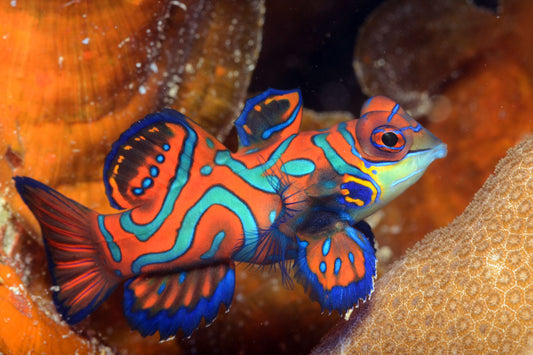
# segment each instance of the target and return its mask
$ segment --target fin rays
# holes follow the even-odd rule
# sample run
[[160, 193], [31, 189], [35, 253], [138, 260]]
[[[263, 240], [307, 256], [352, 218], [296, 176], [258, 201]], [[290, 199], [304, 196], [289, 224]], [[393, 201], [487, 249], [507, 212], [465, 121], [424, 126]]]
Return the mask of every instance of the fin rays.
[[143, 336], [150, 335], [158, 331], [162, 340], [175, 335], [181, 329], [184, 336], [188, 337], [200, 324], [203, 318], [206, 325], [213, 321], [218, 313], [220, 306], [224, 305], [228, 310], [233, 297], [235, 278], [233, 265], [225, 264], [219, 264], [168, 275], [144, 275], [128, 280], [125, 285], [124, 313], [133, 329], [139, 330]]
[[23, 200], [38, 218], [42, 231], [45, 246], [48, 256], [49, 267], [54, 284], [59, 286], [59, 291], [53, 293], [54, 301], [58, 310], [66, 321], [72, 324], [79, 322], [95, 309], [113, 290], [118, 283], [119, 279], [105, 268], [101, 260], [101, 256], [97, 248], [98, 237], [97, 232], [91, 228], [91, 220], [96, 218], [96, 213], [37, 181], [26, 177], [15, 177], [15, 185]]

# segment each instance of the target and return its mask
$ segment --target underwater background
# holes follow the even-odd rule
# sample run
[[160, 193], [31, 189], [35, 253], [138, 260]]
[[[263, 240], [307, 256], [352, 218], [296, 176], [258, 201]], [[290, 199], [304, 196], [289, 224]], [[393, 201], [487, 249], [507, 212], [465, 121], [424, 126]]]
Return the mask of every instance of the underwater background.
[[[443, 0], [337, 1], [247, 1], [45, 1], [8, 1], [0, 6], [0, 47], [2, 51], [0, 102], [0, 353], [118, 353], [122, 354], [285, 353], [333, 352], [402, 351], [523, 352], [533, 346], [533, 218], [527, 202], [531, 200], [532, 141], [533, 69], [532, 3], [526, 0], [476, 1]], [[13, 189], [12, 176], [30, 175], [101, 213], [110, 212], [101, 179], [102, 163], [113, 142], [131, 123], [168, 105], [191, 117], [232, 148], [237, 144], [232, 125], [246, 98], [267, 88], [301, 88], [305, 108], [302, 130], [323, 128], [357, 116], [366, 97], [383, 94], [397, 101], [448, 146], [448, 158], [435, 162], [415, 186], [369, 219], [378, 242], [379, 279], [372, 299], [346, 321], [337, 314], [322, 314], [319, 305], [311, 301], [298, 284], [291, 291], [283, 287], [280, 273], [238, 265], [234, 300], [229, 314], [221, 312], [212, 326], [198, 329], [190, 339], [175, 339], [160, 344], [158, 336], [144, 338], [131, 330], [122, 314], [121, 293], [116, 291], [95, 313], [72, 329], [62, 322], [51, 301], [51, 286], [38, 226]], [[509, 149], [525, 139], [525, 143], [511, 152], [479, 194], [474, 197]]]

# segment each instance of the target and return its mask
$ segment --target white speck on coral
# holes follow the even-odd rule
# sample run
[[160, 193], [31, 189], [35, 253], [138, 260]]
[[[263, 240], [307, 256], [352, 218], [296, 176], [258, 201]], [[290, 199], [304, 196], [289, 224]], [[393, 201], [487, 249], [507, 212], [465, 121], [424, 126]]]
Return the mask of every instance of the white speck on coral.
[[24, 292], [22, 292], [23, 288], [19, 288], [24, 286], [22, 285], [20, 285], [20, 287], [12, 286], [8, 287], [8, 289], [14, 294], [16, 295], [20, 295]]
[[169, 85], [168, 90], [168, 91], [167, 95], [172, 99], [176, 99], [177, 97], [179, 86], [175, 84], [171, 84], [173, 85]]
[[380, 68], [384, 66], [385, 66], [386, 62], [385, 59], [381, 58], [377, 60], [373, 63], [374, 68]]
[[142, 95], [146, 94], [147, 90], [146, 89], [143, 85], [140, 85], [138, 90], [141, 95]]
[[150, 68], [154, 73], [158, 73], [158, 67], [156, 63], [152, 63], [150, 64]]
[[198, 70], [202, 67], [204, 62], [204, 58], [202, 57], [200, 57], [196, 65], [196, 69]]
[[185, 11], [187, 11], [187, 7], [186, 4], [183, 3], [179, 1], [171, 1], [170, 3], [171, 5], [176, 6], [184, 10]]
[[194, 72], [194, 68], [192, 64], [188, 63], [187, 63], [185, 67], [185, 69], [186, 73], [191, 74], [195, 73]]
[[137, 68], [141, 68], [142, 64], [139, 62], [137, 62], [136, 65]]
[[86, 38], [82, 40], [82, 43], [86, 45], [88, 45], [90, 40], [89, 37], [86, 37]]
[[55, 292], [59, 292], [60, 290], [60, 286], [58, 285], [53, 285], [55, 286], [51, 286], [50, 289], [49, 287], [50, 291]]
[[125, 38], [122, 42], [121, 41], [118, 45], [118, 48], [122, 48], [124, 45], [125, 44], [129, 42], [130, 41], [130, 37]]
[[63, 68], [64, 57], [63, 56], [59, 56], [58, 59], [58, 64], [59, 68]]
[[17, 3], [17, 1], [16, 0], [12, 0], [11, 2], [10, 0], [10, 4], [12, 7], [16, 7]]

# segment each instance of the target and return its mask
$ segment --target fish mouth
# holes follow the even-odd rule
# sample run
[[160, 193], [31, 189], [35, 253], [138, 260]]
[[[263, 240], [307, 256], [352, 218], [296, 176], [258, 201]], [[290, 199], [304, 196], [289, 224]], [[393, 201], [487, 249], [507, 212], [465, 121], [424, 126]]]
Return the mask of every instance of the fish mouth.
[[436, 159], [444, 158], [447, 154], [447, 147], [445, 143], [441, 143], [431, 148], [425, 148], [411, 151], [408, 153], [411, 158], [415, 158], [417, 162], [416, 164], [420, 167], [409, 174], [403, 177], [398, 179], [391, 183], [391, 187], [395, 187], [405, 182], [410, 182], [410, 184], [419, 179], [431, 163]]
[[447, 145], [443, 143], [440, 144], [434, 148], [433, 149], [434, 153], [433, 154], [434, 158], [437, 159], [443, 158], [447, 156]]
[[434, 160], [435, 159], [439, 159], [443, 158], [447, 156], [447, 145], [443, 143], [441, 143], [437, 145], [437, 146], [429, 148], [425, 148], [414, 150], [409, 151], [409, 154], [414, 155], [422, 154], [427, 152], [431, 152], [433, 153], [429, 156]]

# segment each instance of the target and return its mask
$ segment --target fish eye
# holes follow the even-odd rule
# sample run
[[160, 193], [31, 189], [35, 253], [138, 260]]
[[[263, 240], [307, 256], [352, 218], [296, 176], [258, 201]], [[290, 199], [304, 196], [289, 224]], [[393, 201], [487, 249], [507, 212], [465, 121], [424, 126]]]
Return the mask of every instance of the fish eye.
[[393, 132], [387, 132], [383, 134], [382, 139], [383, 142], [386, 146], [390, 147], [394, 147], [399, 140], [398, 136]]
[[372, 133], [371, 138], [371, 143], [377, 148], [382, 151], [389, 152], [398, 152], [402, 150], [405, 146], [406, 141], [401, 131], [391, 126], [380, 126], [375, 129]]

